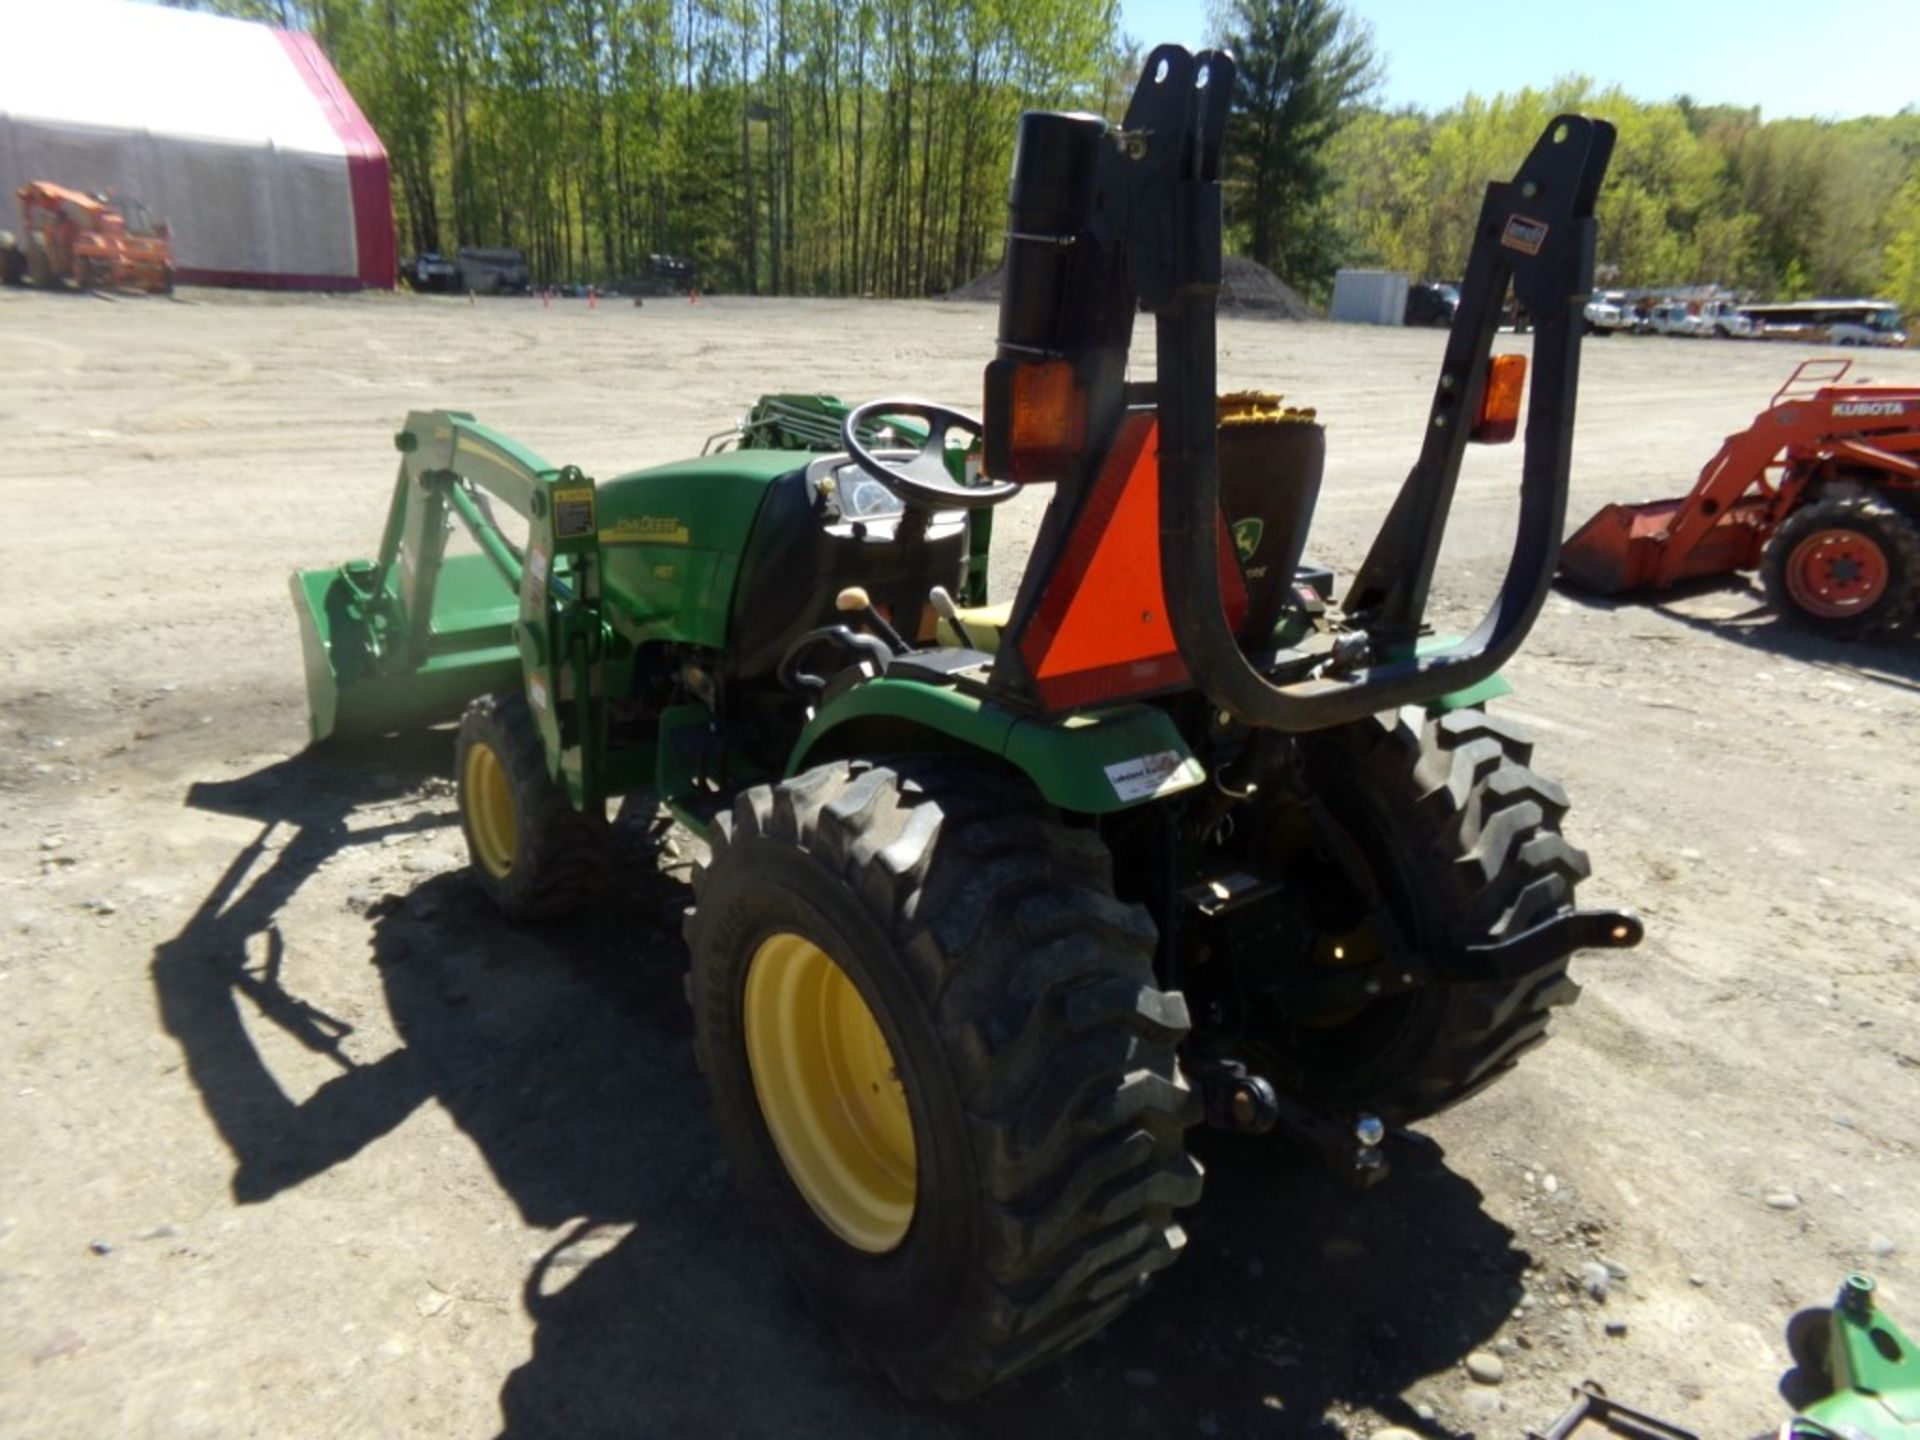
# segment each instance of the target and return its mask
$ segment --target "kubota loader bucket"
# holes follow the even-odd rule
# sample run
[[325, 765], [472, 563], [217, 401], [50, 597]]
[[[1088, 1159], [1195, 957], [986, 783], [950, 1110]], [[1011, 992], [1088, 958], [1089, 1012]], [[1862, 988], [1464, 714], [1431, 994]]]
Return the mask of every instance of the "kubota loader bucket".
[[1614, 503], [1605, 507], [1563, 543], [1559, 563], [1560, 576], [1583, 589], [1600, 594], [1667, 588], [1679, 581], [1731, 573], [1756, 566], [1765, 538], [1765, 503], [1756, 497], [1736, 503], [1697, 535], [1676, 543], [1675, 529], [1689, 516], [1692, 496], [1630, 504]]
[[360, 560], [338, 568], [296, 572], [290, 585], [301, 628], [312, 740], [364, 737], [428, 725], [456, 718], [467, 703], [484, 694], [520, 688], [521, 662], [513, 632], [519, 601], [495, 565], [485, 554], [466, 554], [441, 558], [418, 662], [408, 662], [405, 628], [388, 621], [396, 613], [392, 594], [377, 604], [375, 565]]

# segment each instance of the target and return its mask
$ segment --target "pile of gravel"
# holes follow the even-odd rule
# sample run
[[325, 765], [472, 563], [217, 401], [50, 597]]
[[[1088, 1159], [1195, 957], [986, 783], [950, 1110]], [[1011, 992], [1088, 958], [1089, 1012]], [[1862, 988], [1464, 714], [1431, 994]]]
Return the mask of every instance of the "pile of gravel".
[[1224, 259], [1219, 304], [1221, 313], [1294, 321], [1316, 319], [1316, 313], [1300, 295], [1266, 267], [1249, 258], [1231, 256]]
[[1004, 288], [1004, 265], [995, 267], [946, 293], [943, 298], [952, 301], [997, 303], [1000, 299]]
[[[1298, 321], [1316, 318], [1316, 313], [1299, 294], [1267, 268], [1245, 257], [1226, 257], [1218, 306], [1224, 314]], [[1004, 287], [1004, 267], [997, 267], [948, 292], [944, 298], [952, 301], [998, 303]]]

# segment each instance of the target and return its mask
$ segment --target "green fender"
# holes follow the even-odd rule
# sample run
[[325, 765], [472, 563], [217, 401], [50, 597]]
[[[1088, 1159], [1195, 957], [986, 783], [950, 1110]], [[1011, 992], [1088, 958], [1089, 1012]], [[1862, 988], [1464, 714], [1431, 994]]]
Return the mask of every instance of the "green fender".
[[1206, 780], [1205, 772], [1165, 713], [1146, 705], [1125, 705], [1050, 719], [1022, 715], [994, 703], [942, 686], [882, 677], [850, 689], [825, 705], [803, 731], [787, 763], [787, 776], [832, 759], [913, 749], [933, 737], [1005, 760], [1031, 779], [1045, 799], [1061, 809], [1084, 814], [1111, 813], [1199, 786]]
[[[1512, 694], [1512, 686], [1501, 673], [1497, 672], [1476, 685], [1442, 695], [1429, 702], [1426, 708], [1436, 714], [1485, 705], [1491, 701]], [[1437, 635], [1424, 638], [1415, 644], [1414, 653], [1421, 656], [1441, 653], [1458, 645], [1464, 637], [1456, 635]]]

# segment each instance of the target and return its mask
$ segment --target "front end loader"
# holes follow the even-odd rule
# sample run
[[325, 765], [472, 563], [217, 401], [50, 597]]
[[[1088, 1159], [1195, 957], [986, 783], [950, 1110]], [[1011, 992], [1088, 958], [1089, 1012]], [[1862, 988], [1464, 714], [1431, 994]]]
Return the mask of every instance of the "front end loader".
[[[1300, 1143], [1357, 1184], [1385, 1174], [1389, 1134], [1478, 1092], [1543, 1039], [1550, 1010], [1575, 998], [1570, 956], [1637, 942], [1633, 915], [1574, 907], [1588, 861], [1560, 833], [1566, 795], [1532, 767], [1530, 741], [1484, 707], [1542, 605], [1558, 554], [1598, 190], [1614, 137], [1603, 121], [1560, 116], [1511, 181], [1490, 186], [1412, 471], [1346, 596], [1302, 558], [1325, 459], [1322, 427], [1269, 395], [1217, 395], [1214, 310], [1221, 270], [1220, 153], [1235, 71], [1231, 55], [1156, 49], [1123, 122], [1032, 112], [1021, 121], [1010, 196], [1007, 279], [981, 420], [928, 402], [772, 396], [706, 456], [601, 480], [546, 462], [455, 412], [409, 416], [385, 536], [375, 559], [297, 576], [316, 741], [461, 715], [455, 764], [476, 887], [516, 921], [583, 905], [606, 878], [607, 805], [651, 795], [708, 842], [686, 927], [697, 1050], [739, 1185], [816, 1311], [907, 1393], [962, 1397], [1052, 1358], [1096, 1332], [1177, 1255], [1202, 1175], [1186, 1144], [1194, 1125]], [[1431, 635], [1423, 614], [1466, 445], [1515, 438], [1525, 402], [1525, 457], [1511, 562], [1492, 609], [1464, 640]], [[991, 508], [1033, 485], [1052, 494], [1017, 592], [996, 606], [984, 591]], [[1536, 321], [1530, 388], [1523, 358], [1490, 353], [1509, 287]], [[1127, 379], [1136, 316], [1152, 316], [1156, 380]]]
[[1757, 570], [1773, 610], [1812, 631], [1846, 639], [1910, 632], [1920, 614], [1920, 387], [1845, 383], [1851, 360], [1812, 359], [1801, 362], [1750, 426], [1726, 438], [1684, 497], [1606, 506], [1567, 540], [1561, 555], [1561, 574], [1574, 588], [1603, 595], [1665, 591], [1681, 583]]

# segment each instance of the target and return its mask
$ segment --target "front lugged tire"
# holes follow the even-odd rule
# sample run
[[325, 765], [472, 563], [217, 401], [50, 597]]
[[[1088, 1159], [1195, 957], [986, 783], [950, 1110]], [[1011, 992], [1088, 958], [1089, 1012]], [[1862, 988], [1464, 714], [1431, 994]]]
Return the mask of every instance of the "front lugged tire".
[[[1172, 1211], [1198, 1200], [1201, 1172], [1183, 1145], [1199, 1109], [1175, 1056], [1189, 1023], [1183, 998], [1155, 987], [1155, 928], [1144, 910], [1114, 898], [1109, 854], [1093, 833], [1060, 824], [1023, 780], [964, 760], [924, 759], [883, 765], [840, 761], [743, 794], [715, 826], [687, 928], [697, 1049], [740, 1188], [814, 1309], [907, 1394], [959, 1399], [1060, 1354], [1106, 1325], [1185, 1244]], [[887, 1111], [897, 1103], [910, 1115], [911, 1139], [903, 1143]], [[796, 1110], [790, 1089], [816, 1096]]]
[[605, 816], [576, 812], [565, 790], [548, 774], [544, 746], [524, 694], [484, 696], [472, 702], [461, 718], [456, 745], [458, 807], [475, 883], [509, 919], [525, 921], [555, 917], [583, 908], [602, 891], [611, 869]]

